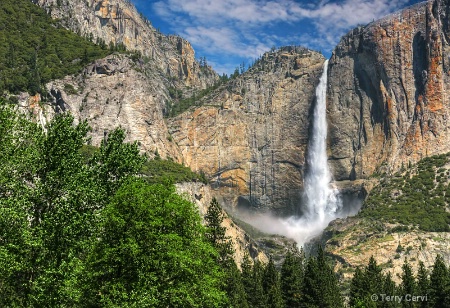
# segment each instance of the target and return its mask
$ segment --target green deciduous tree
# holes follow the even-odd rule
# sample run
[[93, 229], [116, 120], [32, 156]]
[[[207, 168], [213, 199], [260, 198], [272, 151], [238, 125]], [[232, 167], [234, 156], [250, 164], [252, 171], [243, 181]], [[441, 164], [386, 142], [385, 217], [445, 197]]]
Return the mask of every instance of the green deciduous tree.
[[220, 288], [223, 275], [215, 260], [216, 253], [211, 244], [206, 241], [204, 235], [205, 231], [194, 205], [176, 194], [173, 187], [166, 187], [162, 185], [149, 185], [140, 180], [129, 180], [118, 191], [102, 213], [101, 231], [94, 242], [92, 252], [88, 258], [86, 274], [89, 278], [85, 292], [88, 304], [99, 302], [106, 306], [121, 306], [198, 307], [216, 307], [225, 302], [225, 295]]

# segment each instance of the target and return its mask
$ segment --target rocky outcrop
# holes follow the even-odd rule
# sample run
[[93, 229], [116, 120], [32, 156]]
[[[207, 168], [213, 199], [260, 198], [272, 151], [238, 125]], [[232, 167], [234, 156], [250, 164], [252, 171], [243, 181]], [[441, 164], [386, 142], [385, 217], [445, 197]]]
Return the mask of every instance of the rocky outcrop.
[[57, 18], [67, 28], [98, 43], [113, 44], [111, 45], [123, 44], [127, 50], [140, 52], [153, 67], [164, 74], [174, 87], [183, 89], [187, 87], [192, 87], [196, 89], [203, 89], [214, 84], [218, 80], [218, 76], [209, 65], [202, 67], [195, 59], [195, 53], [189, 42], [177, 36], [166, 36], [156, 30], [146, 18], [136, 10], [129, 0], [31, 0], [35, 3], [45, 8], [53, 18]]
[[344, 37], [334, 51], [329, 64], [328, 113], [330, 124], [329, 133], [330, 161], [336, 180], [351, 180], [369, 177], [376, 169], [385, 168], [388, 173], [397, 170], [403, 163], [415, 162], [424, 157], [450, 151], [449, 96], [450, 92], [449, 59], [450, 54], [449, 37], [449, 2], [441, 0], [431, 0], [413, 6], [363, 27], [356, 28]]
[[165, 92], [165, 86], [162, 80], [157, 76], [157, 72], [150, 70], [138, 60], [133, 60], [127, 55], [115, 54], [104, 59], [98, 60], [85, 68], [83, 72], [75, 76], [67, 76], [63, 79], [50, 82], [46, 87], [52, 99], [44, 110], [47, 118], [51, 118], [54, 112], [67, 111], [74, 115], [76, 121], [87, 120], [92, 129], [91, 133], [93, 145], [98, 145], [108, 132], [118, 127], [122, 127], [126, 132], [128, 142], [137, 141], [142, 152], [146, 153], [151, 157], [157, 153], [163, 158], [171, 157], [177, 161], [182, 160], [179, 150], [169, 134], [163, 115]]
[[219, 89], [203, 101], [203, 106], [180, 115], [168, 122], [170, 132], [180, 149], [185, 163], [195, 171], [204, 171], [209, 177], [213, 185], [230, 204], [246, 205], [264, 211], [270, 209], [281, 214], [291, 213], [299, 204], [303, 182], [302, 177], [306, 146], [308, 142], [309, 110], [314, 100], [314, 90], [321, 74], [324, 58], [321, 54], [302, 48], [290, 47], [267, 53], [248, 71]]
[[[230, 238], [232, 242], [234, 251], [234, 259], [237, 265], [240, 266], [245, 257], [250, 256], [252, 260], [267, 263], [269, 259], [262, 249], [258, 248], [256, 242], [249, 237], [245, 232], [245, 231], [238, 226], [228, 217], [227, 213], [223, 211], [224, 218], [222, 226], [226, 228], [226, 236]], [[196, 204], [202, 217], [206, 215], [208, 208], [213, 196], [210, 186], [199, 183], [194, 183], [188, 182], [184, 183], [176, 184], [177, 193], [181, 194], [188, 200]]]
[[385, 224], [358, 218], [349, 218], [342, 220], [336, 220], [326, 229], [322, 238], [322, 243], [326, 245], [326, 252], [335, 259], [335, 270], [346, 280], [351, 279], [356, 267], [365, 267], [372, 255], [385, 272], [390, 272], [397, 283], [401, 281], [402, 266], [406, 259], [416, 273], [419, 266], [419, 262], [423, 262], [426, 267], [431, 270], [437, 255], [441, 255], [446, 264], [450, 264], [450, 253], [448, 249], [450, 242], [450, 234], [443, 232], [426, 232], [415, 229], [404, 231], [395, 231], [396, 224]]

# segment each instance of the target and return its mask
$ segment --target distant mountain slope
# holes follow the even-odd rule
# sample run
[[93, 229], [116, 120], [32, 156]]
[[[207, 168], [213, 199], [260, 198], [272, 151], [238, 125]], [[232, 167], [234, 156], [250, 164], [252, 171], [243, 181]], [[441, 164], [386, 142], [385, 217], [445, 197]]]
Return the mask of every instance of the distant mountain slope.
[[69, 74], [76, 74], [86, 65], [95, 59], [102, 58], [111, 53], [109, 49], [101, 47], [61, 27], [59, 23], [51, 18], [44, 10], [26, 0], [1, 0], [0, 5], [0, 93], [6, 91], [17, 94], [21, 91], [27, 91], [31, 93], [42, 92], [42, 85], [53, 79], [61, 78]]
[[64, 26], [81, 35], [90, 38], [95, 42], [110, 44], [123, 44], [128, 50], [137, 51], [148, 58], [155, 67], [177, 88], [192, 87], [196, 89], [203, 89], [214, 84], [218, 80], [218, 76], [210, 66], [202, 67], [195, 59], [195, 53], [190, 43], [178, 36], [166, 36], [156, 30], [146, 18], [136, 10], [129, 0], [31, 0], [35, 3], [44, 8], [55, 18], [59, 19]]

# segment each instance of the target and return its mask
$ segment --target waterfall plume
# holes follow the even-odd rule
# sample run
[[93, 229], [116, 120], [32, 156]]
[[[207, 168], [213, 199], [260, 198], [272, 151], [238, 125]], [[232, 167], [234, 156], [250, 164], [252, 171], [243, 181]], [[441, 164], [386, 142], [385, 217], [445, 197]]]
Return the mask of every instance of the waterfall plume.
[[331, 218], [333, 219], [336, 213], [341, 207], [341, 203], [338, 196], [338, 191], [330, 185], [332, 178], [328, 163], [327, 142], [326, 96], [328, 59], [324, 64], [323, 72], [316, 90], [316, 104], [313, 113], [313, 117], [311, 137], [309, 141], [308, 150], [306, 159], [307, 167], [304, 179], [304, 198], [306, 206], [305, 218], [314, 221], [318, 223], [322, 223]]
[[294, 239], [301, 246], [320, 234], [332, 220], [338, 218], [356, 214], [361, 206], [360, 202], [349, 202], [344, 208], [339, 192], [332, 184], [332, 175], [328, 166], [327, 143], [326, 93], [327, 87], [327, 75], [328, 61], [324, 61], [323, 72], [316, 90], [316, 102], [313, 112], [312, 123], [306, 158], [306, 165], [304, 177], [304, 186], [302, 216], [292, 216], [288, 218], [280, 218], [269, 214], [251, 215], [244, 215], [242, 219], [265, 232], [283, 235]]

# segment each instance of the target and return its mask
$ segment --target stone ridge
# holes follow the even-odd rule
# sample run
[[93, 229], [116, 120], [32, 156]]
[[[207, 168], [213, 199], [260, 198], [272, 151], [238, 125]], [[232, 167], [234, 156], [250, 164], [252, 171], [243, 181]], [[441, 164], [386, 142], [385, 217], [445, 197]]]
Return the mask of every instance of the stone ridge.
[[442, 256], [446, 264], [450, 264], [450, 252], [448, 248], [450, 244], [450, 234], [443, 232], [426, 232], [418, 230], [412, 230], [399, 232], [394, 229], [397, 225], [370, 221], [366, 219], [349, 218], [334, 220], [327, 228], [321, 238], [316, 240], [327, 247], [325, 252], [335, 260], [335, 270], [344, 281], [349, 281], [353, 276], [355, 267], [366, 267], [370, 258], [374, 257], [385, 273], [390, 272], [394, 281], [401, 283], [402, 266], [406, 259], [416, 274], [420, 262], [423, 262], [426, 268], [431, 271], [437, 255]]
[[27, 100], [25, 97], [21, 99], [32, 113], [45, 115], [47, 121], [52, 118], [55, 113], [68, 111], [74, 116], [76, 121], [87, 120], [92, 129], [90, 133], [92, 145], [99, 146], [104, 137], [115, 128], [120, 127], [126, 131], [126, 142], [138, 141], [141, 151], [150, 157], [154, 157], [156, 153], [165, 159], [169, 157], [181, 163], [182, 159], [176, 144], [171, 139], [163, 116], [165, 93], [166, 89], [163, 81], [156, 72], [147, 68], [145, 64], [126, 55], [120, 54], [113, 54], [103, 59], [97, 60], [86, 67], [79, 75], [67, 76], [63, 79], [50, 82], [45, 86], [51, 98], [50, 104], [36, 104], [33, 97]]
[[280, 214], [290, 214], [298, 207], [301, 197], [303, 165], [305, 160], [305, 150], [308, 142], [309, 110], [314, 100], [314, 89], [318, 82], [325, 59], [321, 54], [302, 48], [294, 49], [284, 48], [274, 52], [268, 52], [249, 70], [220, 88], [205, 99], [202, 107], [190, 110], [168, 121], [169, 131], [180, 149], [185, 163], [195, 171], [203, 171], [209, 176], [213, 185], [229, 204], [255, 208], [261, 211], [272, 210]]
[[450, 151], [449, 94], [449, 64], [447, 60], [450, 54], [449, 35], [448, 1], [432, 0], [410, 7], [372, 23], [365, 27], [359, 27], [344, 36], [333, 52], [329, 66], [328, 109], [330, 127], [329, 131], [330, 161], [336, 180], [351, 180], [368, 177], [378, 169], [385, 168], [389, 172], [394, 172], [403, 164], [417, 161], [427, 156]]
[[95, 42], [105, 42], [108, 46], [110, 43], [117, 44], [124, 44], [129, 51], [138, 51], [152, 61], [155, 67], [166, 75], [176, 88], [192, 87], [198, 89], [204, 89], [218, 81], [218, 76], [210, 66], [202, 67], [195, 59], [195, 53], [190, 43], [178, 36], [166, 36], [156, 30], [146, 18], [136, 10], [129, 0], [30, 0], [36, 4], [46, 9], [51, 16], [60, 20], [65, 27], [83, 36], [91, 38]]

